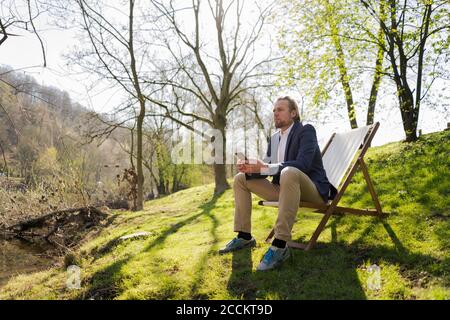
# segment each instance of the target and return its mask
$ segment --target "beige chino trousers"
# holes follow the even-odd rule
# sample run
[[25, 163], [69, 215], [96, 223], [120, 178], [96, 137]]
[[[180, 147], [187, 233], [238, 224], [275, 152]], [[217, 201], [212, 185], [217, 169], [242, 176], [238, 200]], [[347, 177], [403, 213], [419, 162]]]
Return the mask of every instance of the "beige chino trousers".
[[300, 201], [319, 203], [325, 203], [314, 184], [308, 176], [300, 170], [294, 167], [286, 167], [281, 171], [280, 178], [280, 185], [273, 184], [266, 179], [261, 179], [247, 180], [244, 173], [239, 173], [235, 176], [233, 185], [235, 201], [235, 210], [234, 231], [251, 233], [251, 217], [252, 207], [251, 192], [268, 201], [279, 201], [278, 216], [275, 226], [275, 238], [286, 241], [291, 241], [291, 233], [298, 209]]

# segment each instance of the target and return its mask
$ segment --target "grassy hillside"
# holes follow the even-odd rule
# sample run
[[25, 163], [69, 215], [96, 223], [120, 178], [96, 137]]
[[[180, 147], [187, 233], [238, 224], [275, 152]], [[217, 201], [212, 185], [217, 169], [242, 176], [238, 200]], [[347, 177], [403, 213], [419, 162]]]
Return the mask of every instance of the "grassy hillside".
[[[367, 163], [384, 211], [391, 213], [384, 221], [370, 217], [333, 217], [322, 234], [315, 249], [311, 252], [293, 251], [293, 258], [280, 269], [256, 274], [255, 269], [268, 246], [263, 240], [276, 219], [276, 209], [257, 207], [258, 198], [254, 197], [253, 232], [258, 242], [258, 247], [226, 255], [218, 255], [216, 251], [235, 235], [232, 231], [233, 213], [233, 195], [231, 189], [218, 197], [212, 197], [213, 185], [191, 188], [161, 199], [147, 202], [144, 211], [138, 213], [126, 212], [114, 212], [111, 222], [98, 236], [86, 241], [76, 255], [77, 264], [82, 268], [82, 289], [72, 290], [66, 289], [66, 272], [63, 266], [38, 273], [17, 276], [9, 281], [0, 291], [0, 298], [9, 299], [206, 299], [450, 299], [450, 222], [449, 173], [450, 131], [422, 136], [416, 144], [394, 143], [369, 150]], [[347, 193], [343, 202], [356, 207], [371, 206], [371, 198], [359, 173]], [[321, 215], [299, 212], [293, 233], [294, 239], [307, 240], [319, 222]], [[368, 267], [376, 263], [381, 269], [381, 290], [372, 290], [368, 285]], [[116, 238], [138, 231], [147, 231], [152, 235], [148, 238], [117, 243]]]

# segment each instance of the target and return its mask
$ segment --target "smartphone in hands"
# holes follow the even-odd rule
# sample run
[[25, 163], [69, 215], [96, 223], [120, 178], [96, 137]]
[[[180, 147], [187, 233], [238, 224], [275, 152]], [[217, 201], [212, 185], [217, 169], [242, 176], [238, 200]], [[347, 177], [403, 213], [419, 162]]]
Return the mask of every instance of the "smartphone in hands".
[[236, 152], [235, 154], [238, 159], [243, 161], [247, 161], [248, 160], [246, 156], [241, 152]]
[[[241, 152], [236, 152], [235, 155], [239, 160], [244, 161], [248, 161], [248, 158]], [[247, 173], [247, 175], [252, 175], [251, 173]]]

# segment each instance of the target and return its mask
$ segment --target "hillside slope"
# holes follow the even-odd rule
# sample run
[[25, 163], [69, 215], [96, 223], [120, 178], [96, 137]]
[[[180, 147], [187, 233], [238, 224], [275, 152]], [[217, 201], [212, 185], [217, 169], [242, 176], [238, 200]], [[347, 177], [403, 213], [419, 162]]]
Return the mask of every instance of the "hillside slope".
[[[115, 212], [109, 225], [97, 236], [86, 241], [76, 254], [75, 261], [81, 268], [81, 289], [72, 290], [66, 288], [67, 273], [63, 266], [28, 275], [20, 275], [10, 280], [0, 291], [0, 299], [239, 299], [450, 299], [450, 216], [449, 177], [450, 130], [424, 136], [415, 144], [395, 143], [369, 149], [367, 163], [384, 211], [391, 214], [383, 221], [369, 217], [333, 217], [320, 237], [316, 247], [312, 252], [293, 251], [293, 259], [277, 270], [256, 274], [255, 269], [268, 246], [263, 241], [276, 219], [276, 209], [257, 207], [258, 198], [254, 197], [253, 232], [258, 244], [257, 248], [219, 256], [216, 251], [235, 235], [232, 231], [233, 215], [233, 195], [230, 189], [219, 197], [212, 197], [213, 185], [191, 188], [160, 199], [147, 202], [144, 211], [138, 213], [126, 212]], [[357, 174], [343, 201], [355, 207], [371, 206], [371, 199], [361, 175]], [[299, 212], [293, 233], [293, 239], [307, 241], [321, 218], [319, 214]], [[380, 267], [381, 286], [377, 289], [369, 286], [369, 267], [374, 264]], [[144, 230], [151, 235], [147, 238], [117, 242], [117, 237]]]

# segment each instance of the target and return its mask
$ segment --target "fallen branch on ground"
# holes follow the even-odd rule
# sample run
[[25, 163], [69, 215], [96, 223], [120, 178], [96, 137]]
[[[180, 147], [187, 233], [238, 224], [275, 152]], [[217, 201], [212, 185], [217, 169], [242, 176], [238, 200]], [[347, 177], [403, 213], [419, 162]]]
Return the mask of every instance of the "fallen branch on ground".
[[77, 244], [82, 238], [85, 233], [91, 228], [100, 224], [108, 215], [96, 207], [89, 206], [87, 207], [71, 208], [54, 211], [35, 218], [29, 219], [3, 228], [0, 232], [8, 238], [18, 238], [33, 242], [37, 242], [41, 241], [61, 247], [70, 247]]
[[87, 213], [88, 215], [91, 213], [96, 214], [104, 218], [108, 215], [98, 209], [94, 207], [81, 207], [79, 208], [72, 208], [54, 211], [39, 217], [23, 221], [11, 226], [7, 227], [6, 230], [22, 231], [27, 230], [34, 227], [40, 227], [48, 220], [53, 218], [57, 218], [64, 215], [71, 214], [79, 212], [80, 213]]

